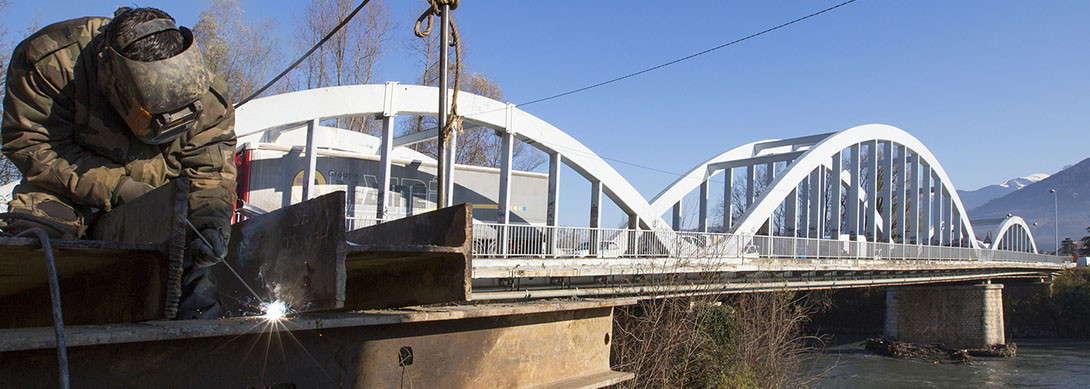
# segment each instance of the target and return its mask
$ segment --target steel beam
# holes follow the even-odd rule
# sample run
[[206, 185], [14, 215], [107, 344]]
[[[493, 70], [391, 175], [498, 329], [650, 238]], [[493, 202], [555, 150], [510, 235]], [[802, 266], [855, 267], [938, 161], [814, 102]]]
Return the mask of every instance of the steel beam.
[[894, 190], [893, 171], [893, 144], [889, 141], [884, 141], [880, 143], [883, 154], [882, 158], [881, 177], [883, 188], [880, 193], [882, 200], [882, 206], [881, 210], [882, 220], [882, 232], [880, 241], [889, 242], [893, 242], [893, 232], [892, 223], [893, 208], [892, 195]]
[[[497, 223], [504, 224], [509, 224], [511, 208], [510, 200], [511, 192], [510, 187], [512, 172], [513, 148], [514, 141], [513, 136], [510, 132], [506, 132], [501, 135], [499, 187], [499, 197], [497, 215]], [[550, 175], [550, 182], [552, 180]]]
[[724, 177], [724, 205], [723, 224], [724, 232], [730, 232], [733, 226], [733, 215], [734, 205], [733, 192], [734, 188], [733, 181], [733, 168], [723, 169]]
[[839, 239], [841, 232], [842, 197], [841, 188], [843, 184], [842, 167], [843, 160], [841, 152], [837, 152], [832, 159], [831, 171], [832, 175], [829, 179], [830, 195], [830, 227], [830, 239]]
[[813, 238], [822, 238], [823, 232], [823, 203], [824, 198], [822, 189], [823, 187], [823, 179], [824, 167], [819, 167], [810, 173], [808, 186], [809, 202], [810, 209], [809, 222], [807, 229], [807, 236]]
[[699, 187], [698, 200], [699, 207], [698, 214], [698, 231], [703, 232], [708, 232], [708, 214], [709, 192], [709, 183], [706, 179]]
[[809, 237], [809, 209], [812, 205], [810, 202], [810, 192], [811, 190], [809, 178], [803, 180], [798, 190], [798, 207], [797, 211], [798, 221], [797, 228], [798, 232], [797, 236], [805, 238]]
[[305, 151], [307, 165], [304, 171], [301, 200], [308, 200], [315, 194], [314, 187], [314, 173], [316, 172], [317, 150], [315, 136], [319, 127], [320, 119], [315, 118], [308, 122]]
[[603, 186], [600, 181], [591, 181], [590, 206], [590, 215], [588, 225], [590, 229], [589, 245], [588, 250], [589, 255], [597, 255], [600, 237], [597, 230], [601, 227], [601, 205]]
[[753, 204], [756, 196], [756, 190], [755, 167], [754, 165], [747, 165], [746, 168], [746, 180], [747, 184], [745, 204], [745, 209], [748, 211]]
[[[292, 309], [302, 311], [340, 309], [344, 302], [345, 218], [345, 192], [339, 191], [254, 217], [233, 225], [227, 256], [224, 261], [239, 274], [246, 283], [242, 284], [227, 266], [212, 267], [214, 277], [217, 281], [216, 290], [225, 309], [232, 314], [239, 315], [258, 312], [257, 304], [279, 299], [289, 303]], [[248, 291], [247, 285], [263, 295], [263, 301], [255, 301]]]
[[933, 233], [933, 225], [932, 220], [934, 212], [932, 211], [933, 207], [932, 172], [929, 164], [925, 161], [921, 161], [921, 169], [919, 174], [921, 182], [920, 195], [919, 201], [920, 205], [919, 236], [917, 243], [923, 245], [932, 245], [931, 237]]
[[[771, 188], [771, 184], [775, 178], [776, 173], [775, 170], [774, 162], [770, 162], [765, 164], [765, 172], [764, 189], [761, 194], [763, 195], [767, 190]], [[769, 216], [765, 226], [765, 230], [767, 231], [767, 235], [772, 236], [774, 235], [774, 211], [773, 214]]]
[[672, 216], [672, 227], [674, 231], [682, 231], [683, 227], [683, 220], [682, 216], [683, 208], [683, 203], [680, 199], [673, 207]]
[[396, 116], [384, 116], [382, 119], [382, 136], [379, 149], [380, 159], [380, 164], [377, 193], [376, 214], [376, 218], [380, 221], [384, 221], [388, 216], [389, 203], [388, 205], [392, 166], [392, 148], [395, 120]]
[[784, 146], [807, 146], [815, 144], [836, 133], [834, 131], [829, 133], [825, 133], [793, 138], [771, 141], [758, 143], [754, 145], [754, 153], [758, 153], [766, 149]]
[[856, 235], [861, 233], [860, 227], [861, 223], [860, 204], [860, 195], [862, 183], [861, 164], [861, 144], [854, 144], [849, 147], [850, 153], [850, 159], [849, 168], [851, 176], [851, 181], [848, 188], [847, 215], [846, 225], [853, 241]]
[[879, 177], [878, 168], [878, 143], [876, 140], [866, 141], [868, 148], [868, 156], [866, 162], [866, 166], [868, 173], [866, 215], [867, 219], [865, 229], [868, 241], [875, 242], [879, 241], [878, 228], [878, 210], [877, 205], [878, 181]]
[[790, 193], [785, 200], [784, 207], [784, 235], [791, 237], [798, 237], [797, 222], [798, 194], [796, 186]]
[[796, 152], [790, 152], [773, 154], [733, 160], [720, 162], [707, 165], [709, 171], [716, 171], [724, 169], [747, 166], [759, 165], [778, 162], [792, 161], [802, 155], [805, 151], [798, 151]]
[[[557, 153], [551, 153], [549, 164], [549, 179], [548, 183], [546, 224], [547, 226], [556, 227], [559, 221], [560, 189], [560, 177], [561, 165], [563, 158], [561, 154]], [[557, 228], [551, 228], [549, 236], [549, 244], [552, 254], [557, 255]]]
[[[69, 327], [71, 380], [80, 387], [168, 387], [175, 388], [236, 387], [242, 388], [409, 387], [431, 388], [454, 387], [543, 387], [588, 388], [610, 386], [633, 377], [610, 369], [610, 351], [614, 341], [612, 307], [631, 303], [635, 300], [566, 302], [527, 302], [511, 304], [487, 304], [300, 316], [278, 322], [267, 322], [258, 318], [163, 322], [91, 328], [77, 326]], [[39, 387], [56, 379], [56, 362], [49, 328], [6, 330], [0, 336], [20, 342], [5, 345], [0, 352], [0, 381], [11, 387]]]
[[[920, 159], [918, 154], [913, 154], [906, 168], [909, 169], [908, 182], [908, 189], [906, 195], [906, 202], [908, 206], [908, 212], [906, 218], [906, 222], [907, 229], [905, 243], [912, 243], [919, 244], [920, 198], [920, 174], [921, 166]], [[906, 146], [904, 150], [909, 151]]]
[[[64, 325], [119, 323], [174, 318], [181, 295], [182, 266], [187, 244], [185, 219], [188, 213], [189, 179], [182, 177], [99, 216], [88, 232], [89, 240], [51, 240], [60, 293]], [[53, 325], [48, 276], [40, 244], [36, 238], [0, 238], [0, 302], [0, 328], [48, 326]], [[0, 335], [0, 345], [11, 340]], [[152, 215], [159, 222], [147, 223]]]
[[345, 238], [349, 243], [343, 265], [345, 308], [351, 310], [385, 308], [468, 301], [470, 295], [472, 258], [472, 207], [468, 204], [462, 204], [345, 233]]

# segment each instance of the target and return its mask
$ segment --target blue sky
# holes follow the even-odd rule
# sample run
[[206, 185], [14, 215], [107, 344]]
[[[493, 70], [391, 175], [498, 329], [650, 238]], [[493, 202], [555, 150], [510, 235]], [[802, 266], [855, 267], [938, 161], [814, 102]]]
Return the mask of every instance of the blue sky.
[[[1090, 1], [911, 1], [861, 0], [840, 9], [737, 45], [625, 81], [575, 95], [522, 107], [585, 143], [600, 155], [678, 173], [728, 148], [758, 139], [783, 138], [834, 131], [870, 122], [896, 125], [921, 139], [939, 159], [959, 189], [970, 189], [1033, 173], [1052, 173], [1089, 156], [1087, 137], [1090, 124]], [[525, 102], [608, 79], [706, 49], [839, 3], [835, 1], [742, 2], [738, 1], [647, 2], [597, 1], [547, 2], [464, 0], [455, 15], [467, 49], [467, 66], [496, 80], [512, 103]], [[133, 4], [114, 0], [13, 1], [11, 10], [0, 21], [14, 36], [35, 16], [46, 24], [72, 17], [109, 14], [118, 5]], [[420, 71], [402, 42], [412, 39], [411, 27], [425, 1], [389, 1], [399, 27], [393, 45], [379, 68], [380, 79], [410, 83]], [[284, 41], [293, 56], [291, 35], [307, 2], [240, 0], [250, 18], [272, 18], [279, 28], [269, 38]], [[611, 164], [649, 199], [676, 177], [619, 163]], [[192, 25], [208, 1], [147, 1], [134, 4], [161, 8], [175, 15], [183, 25]], [[585, 181], [569, 173], [564, 176], [564, 189], [584, 193]]]

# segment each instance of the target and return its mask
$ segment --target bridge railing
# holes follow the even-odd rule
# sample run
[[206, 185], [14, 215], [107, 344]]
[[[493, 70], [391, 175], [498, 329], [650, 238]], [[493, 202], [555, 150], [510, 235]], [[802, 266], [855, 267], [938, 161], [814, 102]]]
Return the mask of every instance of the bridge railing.
[[558, 227], [518, 224], [474, 223], [473, 234], [473, 252], [476, 257], [491, 258], [649, 258], [661, 257], [717, 259], [758, 258], [906, 260], [955, 261], [997, 261], [1063, 263], [1065, 257], [1010, 251], [941, 246], [774, 236], [687, 232], [676, 232], [666, 239], [655, 231], [624, 229], [576, 227]]

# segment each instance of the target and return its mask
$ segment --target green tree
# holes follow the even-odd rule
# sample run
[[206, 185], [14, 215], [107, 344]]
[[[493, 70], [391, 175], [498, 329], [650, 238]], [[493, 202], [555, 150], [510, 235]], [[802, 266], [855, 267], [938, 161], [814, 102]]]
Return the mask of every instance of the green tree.
[[1060, 255], [1071, 255], [1077, 252], [1077, 249], [1075, 243], [1072, 239], [1068, 237], [1061, 241], [1061, 246], [1058, 253]]

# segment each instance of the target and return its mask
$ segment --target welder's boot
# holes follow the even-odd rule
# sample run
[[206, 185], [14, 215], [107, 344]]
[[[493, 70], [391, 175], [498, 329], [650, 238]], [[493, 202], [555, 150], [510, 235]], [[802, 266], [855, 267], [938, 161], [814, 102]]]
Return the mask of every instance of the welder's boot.
[[224, 311], [215, 290], [215, 281], [211, 267], [198, 268], [187, 262], [183, 274], [181, 299], [175, 319], [179, 320], [200, 319], [217, 319], [224, 316]]

